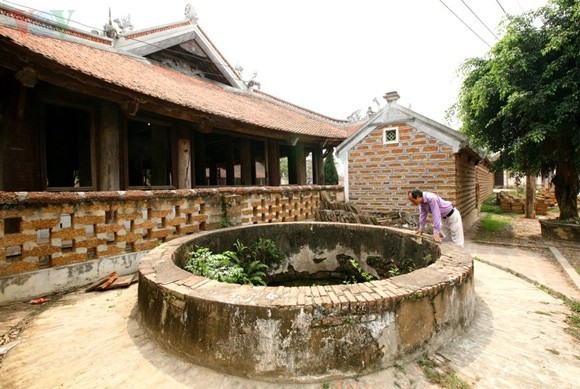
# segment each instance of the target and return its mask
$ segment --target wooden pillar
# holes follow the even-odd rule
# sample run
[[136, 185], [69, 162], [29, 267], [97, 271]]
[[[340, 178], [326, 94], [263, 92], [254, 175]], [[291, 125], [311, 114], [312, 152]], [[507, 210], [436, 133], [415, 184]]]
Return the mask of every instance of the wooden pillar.
[[324, 167], [323, 154], [322, 149], [317, 148], [313, 150], [313, 177], [314, 181], [313, 184], [322, 185], [324, 184]]
[[206, 178], [205, 148], [204, 134], [198, 132], [194, 132], [194, 158], [195, 164], [194, 173], [195, 181], [194, 185], [199, 186], [203, 186], [207, 185]]
[[46, 178], [43, 172], [42, 156], [44, 152], [42, 141], [42, 124], [37, 113], [40, 103], [36, 96], [36, 92], [32, 89], [33, 85], [26, 83], [16, 75], [0, 67], [0, 106], [2, 141], [2, 149], [0, 149], [0, 160], [2, 158], [1, 189], [5, 191], [39, 191], [45, 189]]
[[[5, 105], [3, 100], [0, 96], [0, 191], [5, 191], [4, 176], [4, 162], [6, 154], [4, 142], [4, 131], [5, 123], [4, 119], [5, 115], [4, 109]], [[1, 78], [4, 72], [0, 71], [0, 86], [4, 86]]]
[[226, 185], [235, 185], [235, 180], [234, 159], [233, 161], [234, 153], [234, 145], [232, 137], [228, 137], [226, 140], [226, 179]]
[[268, 169], [267, 174], [268, 180], [268, 184], [272, 186], [279, 186], [281, 181], [280, 172], [280, 151], [279, 146], [276, 141], [269, 140], [267, 144], [267, 163]]
[[121, 179], [120, 164], [121, 160], [120, 129], [120, 111], [116, 104], [108, 102], [103, 102], [100, 107], [100, 120], [101, 126], [99, 139], [100, 143], [98, 149], [100, 154], [98, 168], [99, 183], [98, 188], [102, 191], [113, 191], [121, 189]]
[[240, 142], [241, 142], [240, 146], [241, 154], [241, 185], [252, 185], [252, 159], [251, 154], [250, 143], [248, 139], [241, 139]]
[[299, 144], [291, 148], [288, 158], [289, 184], [294, 185], [304, 185], [306, 182], [306, 165], [304, 145], [303, 144]]
[[192, 160], [191, 143], [189, 131], [187, 128], [180, 128], [176, 131], [178, 132], [177, 149], [177, 189], [188, 189], [192, 188], [192, 169], [191, 171]]

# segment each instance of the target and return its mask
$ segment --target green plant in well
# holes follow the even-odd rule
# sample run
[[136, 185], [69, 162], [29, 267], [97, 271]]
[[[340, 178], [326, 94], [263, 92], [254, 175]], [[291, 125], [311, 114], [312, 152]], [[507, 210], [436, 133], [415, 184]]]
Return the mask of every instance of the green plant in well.
[[188, 260], [185, 265], [184, 269], [198, 275], [222, 282], [255, 285], [266, 285], [267, 273], [269, 265], [278, 263], [284, 259], [284, 255], [271, 240], [261, 238], [249, 247], [238, 240], [234, 245], [234, 250], [216, 254], [212, 253], [210, 249], [206, 247], [198, 247], [190, 253]]
[[256, 260], [243, 267], [244, 271], [242, 278], [242, 284], [261, 285], [267, 285], [266, 281], [268, 266]]
[[242, 264], [248, 264], [255, 260], [259, 261], [269, 266], [280, 263], [285, 257], [284, 253], [276, 246], [273, 240], [269, 239], [260, 238], [249, 246], [244, 245], [240, 240], [237, 240], [234, 246], [238, 256]]
[[412, 272], [416, 269], [416, 265], [414, 260], [410, 258], [404, 258], [401, 262], [400, 267], [401, 267], [400, 271], [404, 274]]
[[244, 268], [237, 263], [237, 258], [235, 252], [229, 251], [219, 254], [214, 254], [207, 248], [203, 247], [189, 253], [191, 254], [184, 268], [189, 271], [195, 274], [222, 282], [233, 283], [247, 284], [247, 276]]
[[392, 277], [396, 276], [400, 274], [401, 274], [400, 269], [395, 265], [388, 270], [389, 275]]
[[[371, 281], [375, 279], [375, 277], [370, 274], [365, 272], [362, 268], [360, 264], [354, 259], [350, 259], [350, 262], [352, 266], [353, 266], [360, 276], [364, 281], [365, 282]], [[352, 283], [356, 283], [356, 278], [354, 277], [353, 276], [354, 282]]]

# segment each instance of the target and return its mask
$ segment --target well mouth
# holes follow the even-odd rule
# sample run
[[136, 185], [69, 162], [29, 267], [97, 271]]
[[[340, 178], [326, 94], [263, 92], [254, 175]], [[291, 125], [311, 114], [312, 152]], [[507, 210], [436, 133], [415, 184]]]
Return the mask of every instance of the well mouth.
[[[393, 365], [397, 360], [429, 348], [437, 348], [462, 331], [472, 320], [474, 313], [473, 264], [469, 254], [457, 246], [439, 245], [408, 232], [385, 227], [354, 224], [301, 222], [257, 225], [216, 230], [176, 239], [153, 250], [141, 260], [138, 304], [142, 323], [160, 342], [194, 362], [226, 373], [277, 382], [309, 382], [368, 373]], [[283, 285], [256, 287], [218, 282], [194, 275], [182, 269], [188, 254], [196, 247], [209, 247], [214, 253], [229, 250], [237, 240], [247, 243], [262, 237], [270, 239], [287, 255], [286, 260], [269, 274], [269, 281]], [[351, 284], [340, 282], [344, 275], [342, 271], [353, 258], [367, 272], [378, 280]], [[307, 286], [290, 286], [298, 274], [319, 281]], [[410, 273], [395, 275], [393, 269], [405, 269], [405, 263]], [[324, 284], [327, 278], [335, 278], [338, 283]]]

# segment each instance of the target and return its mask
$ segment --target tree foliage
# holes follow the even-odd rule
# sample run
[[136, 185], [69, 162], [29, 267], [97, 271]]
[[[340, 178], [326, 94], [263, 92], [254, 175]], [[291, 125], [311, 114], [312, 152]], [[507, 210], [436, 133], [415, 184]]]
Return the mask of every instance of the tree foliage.
[[459, 97], [458, 110], [463, 132], [470, 136], [475, 146], [502, 153], [494, 165], [495, 170], [507, 169], [515, 173], [536, 175], [554, 173], [554, 182], [561, 219], [578, 218], [577, 196], [579, 192], [580, 149], [580, 3], [576, 0], [552, 0], [548, 5], [535, 12], [507, 18], [505, 26], [505, 32], [502, 38], [491, 50], [486, 57], [468, 59], [462, 67], [464, 78]]
[[338, 184], [339, 179], [338, 174], [336, 167], [334, 158], [332, 153], [328, 153], [330, 154], [325, 158], [324, 163], [324, 180], [326, 185], [334, 185]]

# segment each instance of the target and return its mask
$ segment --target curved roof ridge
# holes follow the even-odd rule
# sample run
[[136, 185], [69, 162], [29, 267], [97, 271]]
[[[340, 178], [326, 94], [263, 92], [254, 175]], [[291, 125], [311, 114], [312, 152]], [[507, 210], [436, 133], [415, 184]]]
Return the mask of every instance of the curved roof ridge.
[[110, 48], [103, 50], [82, 43], [33, 34], [21, 34], [13, 27], [0, 25], [0, 47], [17, 53], [19, 49], [32, 67], [39, 62], [48, 60], [56, 66], [65, 68], [84, 76], [90, 77], [106, 85], [118, 87], [134, 93], [165, 101], [183, 107], [258, 126], [292, 134], [337, 139], [344, 139], [347, 135], [343, 127], [321, 117], [279, 102], [262, 94], [250, 93], [244, 89], [238, 89], [184, 74], [126, 54]]
[[250, 91], [255, 94], [261, 95], [266, 98], [274, 101], [284, 106], [298, 110], [329, 122], [343, 126], [352, 124], [345, 120], [332, 118], [328, 116], [319, 113], [282, 99], [268, 93], [262, 91], [257, 89]]
[[128, 39], [134, 39], [153, 34], [160, 32], [187, 26], [193, 23], [188, 20], [181, 20], [183, 21], [174, 22], [152, 27], [148, 28], [145, 28], [138, 30], [129, 31], [124, 33], [119, 33], [119, 36]]
[[0, 9], [0, 15], [8, 18], [16, 24], [12, 25], [1, 23], [0, 24], [10, 28], [14, 28], [24, 33], [30, 33], [30, 25], [38, 26], [49, 34], [69, 35], [71, 38], [82, 39], [92, 43], [97, 43], [111, 47], [113, 46], [113, 40], [105, 36], [95, 34], [70, 26], [62, 26], [46, 17], [34, 14], [21, 9], [15, 8], [5, 4], [1, 4]]

